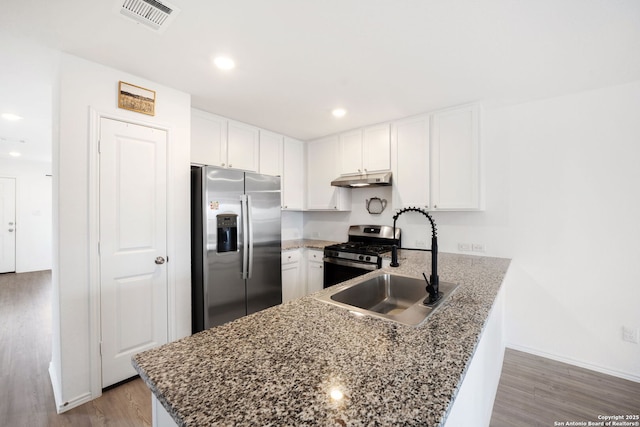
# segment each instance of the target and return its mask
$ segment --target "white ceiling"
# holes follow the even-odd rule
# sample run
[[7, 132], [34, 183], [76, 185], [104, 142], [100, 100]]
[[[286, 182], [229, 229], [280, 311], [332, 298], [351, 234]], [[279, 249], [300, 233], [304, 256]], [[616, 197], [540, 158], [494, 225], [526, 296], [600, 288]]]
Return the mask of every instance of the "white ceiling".
[[[325, 0], [312, 2], [308, 0], [170, 0], [182, 10], [173, 23], [160, 35], [117, 14], [115, 0], [4, 0], [0, 21], [0, 34], [5, 40], [27, 41], [80, 56], [192, 94], [192, 106], [305, 140], [357, 127], [477, 100], [493, 104], [518, 102], [640, 80], [640, 0]], [[0, 74], [3, 93], [0, 108], [4, 108], [18, 86], [20, 98], [33, 100], [41, 86], [13, 82], [33, 77], [5, 67], [9, 48], [5, 43]], [[237, 69], [224, 73], [212, 67], [211, 58], [223, 52], [236, 59]], [[347, 117], [337, 120], [329, 112], [338, 105], [348, 110]], [[6, 131], [0, 124], [0, 137]]]

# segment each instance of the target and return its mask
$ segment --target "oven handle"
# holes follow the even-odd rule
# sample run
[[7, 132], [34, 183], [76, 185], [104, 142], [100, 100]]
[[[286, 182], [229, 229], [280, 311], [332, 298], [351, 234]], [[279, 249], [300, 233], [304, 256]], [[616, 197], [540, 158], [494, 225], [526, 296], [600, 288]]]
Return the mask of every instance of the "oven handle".
[[344, 266], [358, 268], [365, 270], [373, 271], [378, 269], [378, 264], [365, 263], [355, 262], [357, 261], [344, 260], [336, 258], [324, 257], [323, 260], [326, 263], [334, 264]]

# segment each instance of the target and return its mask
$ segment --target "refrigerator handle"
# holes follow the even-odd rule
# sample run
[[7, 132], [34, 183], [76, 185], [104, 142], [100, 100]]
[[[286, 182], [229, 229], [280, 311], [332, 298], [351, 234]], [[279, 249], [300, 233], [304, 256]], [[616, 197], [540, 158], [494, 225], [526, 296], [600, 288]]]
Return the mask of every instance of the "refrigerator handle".
[[243, 244], [242, 245], [242, 279], [248, 279], [248, 272], [247, 268], [248, 264], [248, 255], [249, 251], [248, 246], [248, 224], [249, 220], [248, 207], [248, 202], [247, 195], [242, 194], [241, 197], [242, 225]]
[[254, 240], [253, 231], [252, 208], [252, 199], [251, 195], [247, 195], [247, 215], [246, 217], [248, 225], [248, 261], [247, 278], [251, 280], [253, 268], [253, 261], [254, 251], [253, 244]]

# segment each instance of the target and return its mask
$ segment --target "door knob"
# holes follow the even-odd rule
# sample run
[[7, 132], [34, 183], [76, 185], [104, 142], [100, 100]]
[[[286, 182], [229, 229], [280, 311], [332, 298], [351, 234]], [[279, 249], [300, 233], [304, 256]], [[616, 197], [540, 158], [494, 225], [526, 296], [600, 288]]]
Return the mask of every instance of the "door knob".
[[165, 263], [165, 259], [162, 257], [160, 256], [156, 258], [155, 261], [156, 264], [160, 265]]

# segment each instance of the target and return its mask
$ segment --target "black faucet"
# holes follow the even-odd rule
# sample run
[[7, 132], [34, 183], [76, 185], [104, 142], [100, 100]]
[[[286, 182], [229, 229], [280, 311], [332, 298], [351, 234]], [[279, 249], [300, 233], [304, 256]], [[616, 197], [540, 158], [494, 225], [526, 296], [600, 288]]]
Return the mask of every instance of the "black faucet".
[[[432, 252], [431, 261], [431, 270], [430, 281], [423, 272], [423, 275], [427, 284], [426, 289], [429, 295], [424, 301], [424, 304], [433, 304], [439, 300], [442, 296], [442, 294], [439, 290], [439, 277], [437, 271], [438, 246], [437, 241], [437, 229], [434, 221], [430, 214], [421, 208], [414, 207], [410, 207], [399, 210], [393, 217], [393, 234], [395, 237], [396, 225], [396, 221], [401, 214], [412, 211], [420, 213], [426, 216], [429, 221], [431, 226], [432, 236], [431, 249], [426, 250]], [[398, 267], [397, 253], [398, 247], [397, 245], [393, 245], [392, 252], [392, 261], [390, 265], [393, 267]]]

